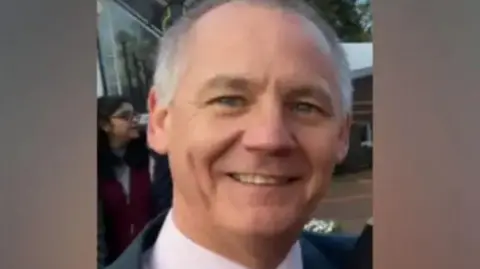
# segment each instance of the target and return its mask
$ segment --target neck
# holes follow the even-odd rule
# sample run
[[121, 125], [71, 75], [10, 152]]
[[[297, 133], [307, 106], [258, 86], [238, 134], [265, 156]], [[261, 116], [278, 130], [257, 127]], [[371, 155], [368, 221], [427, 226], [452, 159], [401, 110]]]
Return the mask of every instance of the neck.
[[173, 220], [177, 228], [186, 236], [197, 244], [228, 259], [236, 262], [248, 268], [255, 269], [268, 269], [277, 268], [286, 257], [296, 240], [298, 233], [293, 232], [288, 234], [265, 236], [257, 235], [247, 236], [243, 234], [238, 234], [229, 230], [216, 227], [211, 224], [211, 218], [203, 210], [195, 208], [188, 207], [178, 196], [174, 196], [172, 211]]
[[121, 150], [125, 148], [126, 147], [126, 143], [117, 139], [110, 137], [109, 141], [110, 147], [113, 150]]

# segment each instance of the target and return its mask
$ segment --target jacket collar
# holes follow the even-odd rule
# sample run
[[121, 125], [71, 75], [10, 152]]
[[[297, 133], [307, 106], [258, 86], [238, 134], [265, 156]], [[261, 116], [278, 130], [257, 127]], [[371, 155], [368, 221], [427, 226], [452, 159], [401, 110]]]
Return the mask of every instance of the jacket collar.
[[[149, 251], [153, 246], [157, 238], [162, 226], [167, 213], [168, 211], [161, 214], [148, 224], [144, 230], [115, 262], [105, 269], [144, 269], [145, 254], [149, 253]], [[300, 241], [303, 263], [303, 269], [336, 269], [320, 250], [305, 236], [301, 236]]]

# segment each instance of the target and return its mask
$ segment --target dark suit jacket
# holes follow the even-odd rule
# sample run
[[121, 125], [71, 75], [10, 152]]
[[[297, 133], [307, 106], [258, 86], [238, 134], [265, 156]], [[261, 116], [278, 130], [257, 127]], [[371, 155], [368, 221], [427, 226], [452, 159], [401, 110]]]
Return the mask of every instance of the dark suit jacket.
[[373, 224], [367, 224], [364, 228], [361, 234], [356, 243], [355, 249], [351, 254], [345, 269], [373, 269]]
[[[304, 269], [343, 269], [344, 265], [355, 245], [357, 238], [352, 236], [329, 235], [325, 235], [310, 233], [303, 233], [300, 239]], [[164, 221], [166, 214], [162, 214], [152, 221], [126, 251], [112, 264], [105, 269], [143, 269], [144, 254], [153, 246]]]

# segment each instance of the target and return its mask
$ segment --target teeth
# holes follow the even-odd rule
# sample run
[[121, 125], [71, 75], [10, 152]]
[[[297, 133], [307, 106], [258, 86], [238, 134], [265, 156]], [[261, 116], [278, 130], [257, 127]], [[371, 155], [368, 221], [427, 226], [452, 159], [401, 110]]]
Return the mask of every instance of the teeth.
[[230, 176], [236, 180], [242, 183], [248, 184], [261, 185], [276, 185], [283, 184], [288, 182], [288, 178], [284, 177], [276, 177], [260, 175], [250, 174], [233, 174]]

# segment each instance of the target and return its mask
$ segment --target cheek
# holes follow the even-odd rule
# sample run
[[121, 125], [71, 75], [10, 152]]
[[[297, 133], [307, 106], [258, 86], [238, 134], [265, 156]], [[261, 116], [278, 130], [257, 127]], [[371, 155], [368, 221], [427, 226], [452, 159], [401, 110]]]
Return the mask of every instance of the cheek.
[[129, 132], [129, 124], [125, 122], [124, 122], [117, 124], [117, 131], [121, 134], [125, 134]]
[[310, 181], [307, 184], [306, 189], [307, 198], [310, 199], [310, 205], [312, 206], [312, 210], [317, 207], [319, 201], [325, 196], [329, 189], [336, 161], [335, 155], [331, 145], [327, 144], [320, 144], [316, 143], [316, 147], [312, 147], [309, 149], [308, 156], [310, 162], [312, 166], [311, 175]]
[[193, 140], [195, 133], [188, 129], [183, 128], [180, 126], [172, 126], [172, 127], [168, 136], [168, 150], [169, 162], [172, 178], [174, 181], [174, 188], [187, 203], [198, 206], [208, 204], [209, 185], [208, 172], [202, 164], [203, 157], [202, 152], [197, 149]]
[[311, 168], [312, 179], [310, 183], [310, 187], [313, 193], [316, 193], [320, 194], [325, 192], [328, 187], [336, 162], [338, 146], [338, 138], [336, 130], [330, 128], [315, 132], [311, 131], [298, 134], [299, 143], [301, 144], [302, 149], [308, 160]]
[[[168, 153], [171, 160], [172, 172], [176, 181], [188, 180], [185, 184], [178, 182], [178, 187], [183, 184], [182, 191], [186, 191], [198, 198], [207, 199], [207, 194], [211, 194], [215, 192], [217, 180], [212, 177], [211, 169], [217, 159], [225, 150], [231, 142], [234, 131], [224, 123], [223, 125], [202, 114], [189, 114], [177, 113], [172, 116], [171, 125], [168, 132]], [[197, 197], [200, 193], [203, 197]]]
[[122, 133], [122, 127], [120, 123], [116, 122], [112, 122], [111, 127], [111, 133], [115, 134], [113, 135], [118, 135]]
[[[171, 138], [177, 140], [183, 139], [183, 150], [193, 156], [196, 162], [201, 163], [203, 167], [211, 166], [214, 161], [228, 149], [238, 136], [240, 124], [231, 119], [227, 120], [219, 120], [214, 117], [210, 116], [205, 112], [201, 114], [199, 113], [188, 118], [189, 120], [175, 120], [178, 122], [184, 122], [187, 124], [181, 125], [176, 125], [174, 134], [178, 134]], [[177, 142], [182, 144], [181, 140]]]

